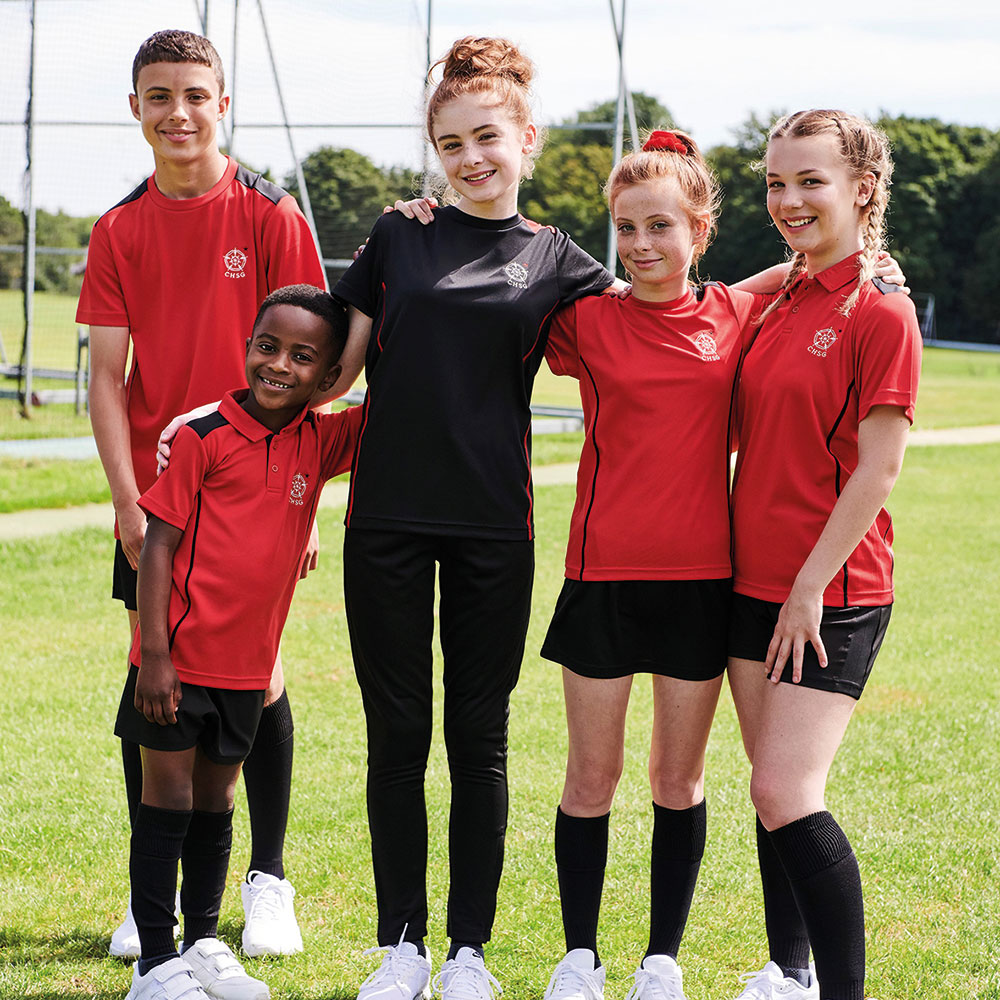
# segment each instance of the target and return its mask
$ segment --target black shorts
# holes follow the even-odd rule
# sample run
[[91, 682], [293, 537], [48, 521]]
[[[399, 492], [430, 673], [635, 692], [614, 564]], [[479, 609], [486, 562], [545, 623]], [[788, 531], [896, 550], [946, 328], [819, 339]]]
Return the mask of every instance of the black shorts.
[[[869, 677], [888, 626], [892, 605], [879, 606], [824, 607], [820, 628], [820, 633], [829, 661], [827, 668], [820, 668], [815, 648], [807, 642], [804, 649], [801, 686], [845, 694], [855, 699], [859, 698]], [[764, 662], [782, 604], [735, 594], [733, 599], [729, 638], [729, 656], [736, 658]], [[792, 665], [790, 656], [781, 676], [781, 682], [792, 682]]]
[[725, 671], [727, 630], [732, 584], [729, 578], [709, 580], [579, 581], [565, 579], [540, 655], [582, 676], [596, 678], [616, 678], [638, 673], [658, 674], [684, 680], [703, 681], [718, 677]]
[[115, 736], [150, 749], [165, 751], [179, 751], [199, 746], [208, 758], [218, 764], [236, 764], [246, 759], [253, 745], [264, 702], [265, 690], [230, 690], [181, 682], [182, 696], [177, 711], [177, 723], [162, 726], [147, 720], [134, 704], [138, 668], [131, 664], [121, 699], [115, 726]]
[[112, 599], [122, 600], [127, 610], [137, 611], [137, 570], [132, 568], [123, 550], [121, 541], [116, 539], [116, 543], [113, 568]]

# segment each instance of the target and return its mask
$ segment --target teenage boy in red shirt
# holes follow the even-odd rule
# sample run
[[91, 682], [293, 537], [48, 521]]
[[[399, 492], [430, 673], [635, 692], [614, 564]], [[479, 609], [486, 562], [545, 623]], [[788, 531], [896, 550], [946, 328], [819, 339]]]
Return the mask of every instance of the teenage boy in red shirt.
[[[341, 373], [339, 360], [347, 335], [347, 310], [325, 291], [302, 284], [279, 289], [264, 300], [246, 348], [246, 389], [227, 392], [217, 410], [182, 427], [173, 443], [170, 467], [137, 502], [149, 519], [140, 557], [137, 592], [140, 618], [130, 653], [131, 664], [116, 722], [115, 733], [142, 746], [144, 787], [132, 829], [129, 864], [132, 906], [141, 946], [127, 1000], [206, 1000], [267, 1000], [267, 985], [247, 975], [231, 950], [215, 936], [231, 846], [234, 790], [241, 764], [250, 752], [323, 482], [349, 468], [362, 415], [360, 406], [330, 415], [309, 409], [315, 394], [329, 389]], [[180, 956], [174, 948], [174, 907], [178, 861], [182, 861], [184, 938]]]
[[[141, 45], [133, 63], [131, 109], [154, 153], [155, 173], [96, 222], [76, 321], [90, 325], [91, 360], [90, 409], [95, 437], [117, 512], [113, 596], [126, 604], [131, 634], [137, 625], [136, 571], [147, 520], [136, 501], [155, 481], [156, 438], [161, 428], [176, 414], [217, 398], [243, 381], [244, 339], [262, 300], [273, 289], [300, 281], [325, 288], [325, 276], [306, 222], [292, 197], [220, 152], [215, 131], [229, 106], [220, 58], [209, 40], [186, 31], [159, 31]], [[251, 861], [242, 893], [247, 920], [242, 942], [248, 954], [288, 954], [302, 949], [292, 902], [294, 890], [284, 877], [283, 850], [292, 769], [293, 725], [279, 655], [275, 661], [257, 739], [244, 768], [252, 834]], [[122, 749], [131, 821], [135, 816], [143, 780], [138, 746], [123, 740]], [[110, 952], [126, 958], [139, 955], [131, 909], [111, 939]], [[316, 535], [300, 569], [303, 575], [315, 564]], [[129, 378], [124, 374], [131, 347]]]

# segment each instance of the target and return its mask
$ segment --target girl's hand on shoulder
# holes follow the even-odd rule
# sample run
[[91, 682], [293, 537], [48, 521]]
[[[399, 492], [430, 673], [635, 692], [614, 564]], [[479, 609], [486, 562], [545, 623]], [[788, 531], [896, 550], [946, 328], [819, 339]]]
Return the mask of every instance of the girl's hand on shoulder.
[[906, 294], [910, 295], [910, 290], [906, 285], [906, 279], [900, 265], [888, 252], [883, 250], [879, 254], [875, 269], [875, 276], [886, 283], [900, 286], [900, 290]]
[[148, 653], [144, 651], [137, 679], [134, 703], [137, 710], [143, 713], [146, 719], [159, 725], [175, 724], [177, 720], [176, 712], [181, 700], [181, 685], [175, 669], [168, 653]]
[[623, 299], [628, 298], [632, 292], [632, 285], [616, 277], [614, 283], [605, 289], [602, 294]]
[[397, 200], [393, 206], [386, 206], [383, 210], [383, 215], [396, 210], [409, 219], [416, 219], [425, 225], [433, 222], [433, 209], [438, 208], [438, 200], [432, 197], [426, 198], [421, 197], [405, 201]]
[[803, 594], [793, 586], [791, 593], [781, 608], [772, 638], [767, 651], [765, 663], [769, 678], [774, 684], [778, 684], [791, 656], [792, 683], [800, 683], [804, 652], [807, 641], [813, 644], [821, 667], [827, 667], [828, 660], [820, 634], [820, 625], [822, 617], [822, 594]]

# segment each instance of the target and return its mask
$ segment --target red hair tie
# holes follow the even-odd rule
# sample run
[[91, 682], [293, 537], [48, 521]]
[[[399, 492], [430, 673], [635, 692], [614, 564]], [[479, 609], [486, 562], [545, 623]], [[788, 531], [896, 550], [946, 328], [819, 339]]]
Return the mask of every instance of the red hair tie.
[[688, 145], [677, 135], [673, 131], [658, 130], [652, 132], [642, 147], [642, 151], [671, 151], [686, 155], [690, 153]]

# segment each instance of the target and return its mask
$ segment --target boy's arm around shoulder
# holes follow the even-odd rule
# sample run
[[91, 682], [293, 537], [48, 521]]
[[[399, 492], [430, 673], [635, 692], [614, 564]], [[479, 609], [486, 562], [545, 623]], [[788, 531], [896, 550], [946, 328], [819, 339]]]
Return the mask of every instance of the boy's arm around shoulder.
[[182, 530], [151, 514], [139, 563], [137, 595], [137, 606], [141, 621], [140, 630], [141, 663], [136, 683], [135, 706], [150, 721], [162, 725], [176, 723], [176, 711], [181, 699], [181, 685], [170, 656], [168, 616], [172, 579], [173, 558], [183, 534]]

